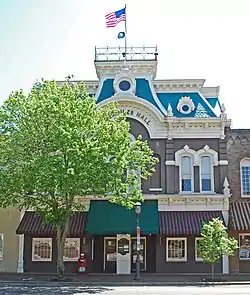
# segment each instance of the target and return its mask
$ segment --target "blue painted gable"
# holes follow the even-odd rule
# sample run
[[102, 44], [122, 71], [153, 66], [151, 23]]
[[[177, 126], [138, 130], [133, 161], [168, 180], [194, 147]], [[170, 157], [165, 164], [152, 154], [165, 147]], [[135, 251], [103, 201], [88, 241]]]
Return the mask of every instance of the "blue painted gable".
[[[136, 78], [136, 96], [140, 97], [140, 98], [145, 100], [149, 102], [157, 108], [159, 109], [159, 108], [153, 97], [148, 80], [142, 78], [138, 78], [137, 80]], [[103, 83], [102, 88], [98, 97], [97, 98], [97, 103], [99, 103], [104, 100], [113, 96], [114, 94], [114, 89], [113, 87], [114, 79], [106, 79]]]
[[220, 103], [218, 98], [216, 97], [206, 97], [206, 99], [208, 102], [212, 107], [213, 108], [215, 108], [218, 101], [220, 107]]
[[113, 96], [114, 95], [114, 91], [113, 86], [114, 79], [106, 79], [103, 83], [101, 91], [98, 97], [97, 98], [97, 103], [99, 103], [104, 100]]
[[[159, 110], [161, 111], [159, 106], [155, 100], [154, 95], [157, 95], [158, 99], [166, 111], [170, 103], [172, 108], [173, 116], [178, 117], [217, 117], [213, 110], [217, 104], [218, 98], [205, 98], [198, 92], [182, 92], [177, 93], [173, 92], [163, 93], [152, 93], [148, 79], [142, 78], [136, 78], [136, 96], [150, 103]], [[103, 83], [102, 88], [98, 97], [97, 97], [97, 103], [99, 103], [106, 99], [111, 98], [114, 94], [114, 86], [113, 88], [114, 79], [108, 78]], [[177, 110], [177, 106], [180, 99], [185, 96], [188, 96], [193, 101], [195, 108], [191, 113], [187, 114], [182, 113]]]
[[[178, 117], [217, 117], [213, 111], [209, 106], [209, 103], [205, 101], [202, 97], [198, 92], [178, 93], [170, 92], [172, 93], [157, 93], [157, 95], [161, 103], [167, 111], [168, 107], [169, 103], [170, 104], [172, 108], [173, 116]], [[177, 106], [179, 101], [183, 96], [188, 96], [193, 102], [195, 106], [195, 110], [188, 114], [183, 114], [177, 110]]]
[[149, 102], [154, 105], [154, 106], [160, 110], [159, 107], [155, 101], [151, 90], [150, 88], [149, 81], [145, 79], [142, 78], [138, 79], [140, 78], [136, 79], [136, 96], [137, 96]]

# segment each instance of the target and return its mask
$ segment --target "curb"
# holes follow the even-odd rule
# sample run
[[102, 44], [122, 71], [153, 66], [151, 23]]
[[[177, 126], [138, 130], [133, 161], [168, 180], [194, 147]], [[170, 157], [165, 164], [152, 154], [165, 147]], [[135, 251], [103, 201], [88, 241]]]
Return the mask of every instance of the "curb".
[[68, 282], [58, 282], [32, 281], [7, 281], [1, 280], [0, 285], [4, 285], [25, 286], [37, 286], [42, 287], [40, 286], [46, 287], [57, 286], [64, 287], [62, 286], [89, 287], [116, 287], [121, 286], [119, 287], [150, 286], [180, 286], [178, 287], [185, 286], [209, 287], [216, 286], [229, 286], [250, 285], [250, 281], [228, 282], [147, 282], [143, 281], [139, 282], [96, 282], [76, 282], [72, 281]]

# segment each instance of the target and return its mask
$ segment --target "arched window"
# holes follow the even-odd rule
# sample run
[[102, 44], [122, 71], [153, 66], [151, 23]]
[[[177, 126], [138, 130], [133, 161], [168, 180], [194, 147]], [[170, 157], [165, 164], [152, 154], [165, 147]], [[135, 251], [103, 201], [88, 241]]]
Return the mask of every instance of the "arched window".
[[[137, 177], [138, 184], [141, 189], [141, 175], [140, 177], [141, 173], [139, 168], [134, 171]], [[135, 141], [137, 139], [133, 136], [135, 135], [129, 134], [130, 138], [130, 141], [131, 143]], [[132, 172], [130, 169], [127, 169], [127, 175]]]
[[152, 155], [157, 158], [158, 158], [158, 162], [155, 166], [155, 171], [149, 178], [149, 191], [160, 191], [162, 190], [161, 185], [161, 160], [160, 155], [156, 154]]
[[250, 159], [243, 159], [240, 164], [241, 168], [241, 192], [242, 196], [249, 197], [250, 197]]
[[192, 192], [193, 190], [193, 173], [192, 160], [190, 156], [182, 156], [181, 158], [180, 173], [181, 191], [184, 192]]
[[201, 155], [200, 168], [200, 186], [201, 192], [211, 192], [214, 190], [213, 185], [213, 169], [211, 157], [208, 155], [203, 155], [202, 157]]

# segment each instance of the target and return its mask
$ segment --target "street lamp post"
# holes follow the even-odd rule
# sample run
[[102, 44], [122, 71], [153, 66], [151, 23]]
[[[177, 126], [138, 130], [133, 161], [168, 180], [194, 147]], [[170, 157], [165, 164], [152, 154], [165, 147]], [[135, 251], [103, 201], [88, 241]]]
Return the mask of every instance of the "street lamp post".
[[135, 280], [138, 281], [140, 280], [140, 218], [141, 208], [141, 204], [142, 203], [138, 202], [135, 204], [136, 222], [137, 232], [136, 249], [136, 273]]

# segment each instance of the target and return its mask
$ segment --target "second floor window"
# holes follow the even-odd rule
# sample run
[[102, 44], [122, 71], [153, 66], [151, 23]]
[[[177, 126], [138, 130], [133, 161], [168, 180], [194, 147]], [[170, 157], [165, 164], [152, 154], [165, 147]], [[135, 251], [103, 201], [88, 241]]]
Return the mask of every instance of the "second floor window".
[[250, 159], [243, 159], [241, 162], [241, 186], [242, 196], [250, 196]]
[[182, 156], [184, 157], [181, 157], [181, 178], [181, 191], [184, 192], [192, 192], [192, 186], [193, 181], [192, 180], [193, 176], [192, 169], [192, 164], [191, 157], [187, 156]]
[[212, 168], [211, 157], [209, 156], [202, 156], [201, 159], [200, 171], [201, 185], [201, 191], [204, 192], [211, 192], [212, 190]]

